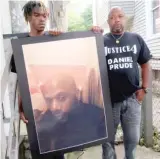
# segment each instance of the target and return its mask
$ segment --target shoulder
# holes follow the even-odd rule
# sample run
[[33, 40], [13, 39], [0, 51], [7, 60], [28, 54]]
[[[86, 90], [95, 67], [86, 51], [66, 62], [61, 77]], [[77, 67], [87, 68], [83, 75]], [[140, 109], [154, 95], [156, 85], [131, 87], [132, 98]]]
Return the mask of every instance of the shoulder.
[[135, 38], [141, 41], [143, 41], [143, 40], [142, 36], [137, 33], [131, 32], [125, 32], [125, 35], [131, 38]]
[[99, 114], [103, 115], [104, 113], [104, 109], [103, 109], [98, 106], [93, 104], [83, 103], [83, 108], [87, 111], [84, 111], [88, 114], [91, 114], [95, 116], [95, 117], [101, 115]]
[[103, 35], [104, 39], [106, 39], [110, 38], [110, 33], [105, 33], [107, 34]]
[[140, 46], [141, 47], [145, 45], [146, 45], [146, 43], [142, 36], [136, 33], [132, 32], [125, 32], [126, 36], [128, 36], [128, 39], [131, 39], [137, 42]]

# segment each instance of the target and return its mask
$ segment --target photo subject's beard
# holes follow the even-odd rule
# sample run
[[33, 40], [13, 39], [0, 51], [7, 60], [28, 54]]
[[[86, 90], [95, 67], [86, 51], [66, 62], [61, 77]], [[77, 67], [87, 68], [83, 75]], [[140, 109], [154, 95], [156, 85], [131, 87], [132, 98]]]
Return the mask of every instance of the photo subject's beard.
[[57, 110], [51, 113], [54, 115], [56, 122], [59, 122], [57, 123], [62, 122], [66, 122], [67, 120], [67, 113], [64, 112], [60, 110]]
[[54, 117], [57, 122], [59, 121], [60, 123], [65, 122], [69, 119], [68, 118], [77, 107], [78, 103], [78, 100], [75, 100], [71, 105], [69, 109], [70, 110], [68, 110], [65, 112], [61, 110], [51, 110]]
[[58, 120], [61, 120], [63, 118], [64, 114], [65, 113], [60, 110], [57, 110], [53, 112], [55, 116]]

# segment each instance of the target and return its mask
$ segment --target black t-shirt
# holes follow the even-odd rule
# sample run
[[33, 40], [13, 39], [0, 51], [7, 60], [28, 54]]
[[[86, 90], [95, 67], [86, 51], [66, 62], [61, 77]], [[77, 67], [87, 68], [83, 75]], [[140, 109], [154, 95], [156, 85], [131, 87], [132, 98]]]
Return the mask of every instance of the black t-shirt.
[[[77, 145], [89, 142], [90, 141], [94, 141], [99, 139], [106, 138], [106, 132], [105, 121], [104, 110], [96, 105], [89, 104], [79, 101], [79, 103], [72, 106], [72, 108], [68, 114], [64, 118], [60, 120], [56, 120], [55, 115], [56, 112], [46, 111], [48, 112], [43, 113], [38, 110], [34, 110], [34, 113], [37, 119], [36, 122], [37, 131], [39, 139], [39, 143], [40, 147], [43, 152], [50, 151], [53, 149], [60, 149]], [[55, 147], [51, 149], [51, 145]], [[37, 147], [34, 144], [33, 147]], [[51, 142], [54, 141], [54, 144]], [[52, 122], [47, 122], [50, 121]]]
[[[14, 56], [12, 55], [10, 64], [11, 68], [11, 72], [17, 73], [15, 65]], [[18, 39], [23, 38], [32, 37], [28, 34], [26, 34], [19, 36]], [[44, 35], [49, 35], [49, 33], [48, 32], [44, 32]]]
[[[11, 72], [17, 73], [15, 64], [14, 55], [12, 54], [10, 65], [11, 67]], [[28, 33], [27, 35], [26, 35], [23, 37], [17, 37], [19, 38], [23, 38], [30, 37]]]
[[[111, 34], [111, 33], [104, 35], [104, 41], [105, 49], [106, 59], [108, 70], [109, 79], [111, 96], [112, 102], [120, 102], [124, 100], [130, 96], [140, 88], [139, 83], [139, 73], [138, 64], [141, 65], [147, 62], [148, 62], [151, 57], [150, 52], [146, 44], [140, 35], [133, 33], [125, 32], [121, 39], [119, 41], [121, 42], [118, 44], [116, 44], [116, 41]], [[116, 39], [120, 37], [120, 34], [119, 36], [113, 35]]]

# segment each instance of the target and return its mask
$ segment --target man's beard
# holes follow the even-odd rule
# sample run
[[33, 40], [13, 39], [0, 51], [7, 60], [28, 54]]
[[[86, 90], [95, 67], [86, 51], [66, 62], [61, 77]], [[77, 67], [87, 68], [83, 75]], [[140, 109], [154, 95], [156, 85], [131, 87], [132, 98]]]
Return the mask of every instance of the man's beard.
[[113, 32], [111, 33], [115, 33], [119, 34], [123, 32], [124, 28], [122, 25], [120, 28], [113, 27], [111, 31]]
[[56, 120], [64, 120], [66, 117], [66, 113], [64, 113], [64, 112], [60, 110], [57, 110], [53, 112], [54, 116], [55, 116]]

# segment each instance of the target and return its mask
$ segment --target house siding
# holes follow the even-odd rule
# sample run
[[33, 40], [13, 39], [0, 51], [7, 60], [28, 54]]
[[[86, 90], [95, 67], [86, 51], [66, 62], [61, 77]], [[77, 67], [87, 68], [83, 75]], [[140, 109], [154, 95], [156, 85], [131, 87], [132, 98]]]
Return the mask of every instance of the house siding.
[[159, 57], [160, 59], [160, 36], [158, 37], [153, 39], [149, 39], [148, 38], [147, 43], [151, 52], [154, 58], [155, 57]]
[[135, 32], [139, 34], [145, 39], [146, 39], [146, 28], [147, 30], [146, 25], [146, 19], [145, 6], [146, 8], [145, 3], [145, 1], [143, 0], [139, 1], [141, 0], [136, 0], [135, 2], [135, 6], [134, 10], [135, 12], [133, 22], [132, 32]]
[[160, 79], [160, 37], [158, 37], [153, 39], [147, 40], [147, 43], [152, 55], [153, 55], [153, 57], [151, 61], [152, 69], [155, 70], [159, 70], [159, 73], [156, 73], [159, 75], [155, 75]]
[[139, 0], [135, 1], [135, 13], [133, 23], [132, 32], [135, 32], [139, 34], [143, 37], [147, 44], [150, 50], [152, 55], [153, 55], [153, 59], [151, 61], [152, 69], [155, 70], [160, 70], [160, 36], [155, 38], [153, 38], [147, 37], [147, 33], [149, 28], [149, 25], [147, 28], [147, 15], [148, 15], [146, 11], [147, 11], [147, 7], [146, 2], [148, 0], [144, 0], [138, 1]]

